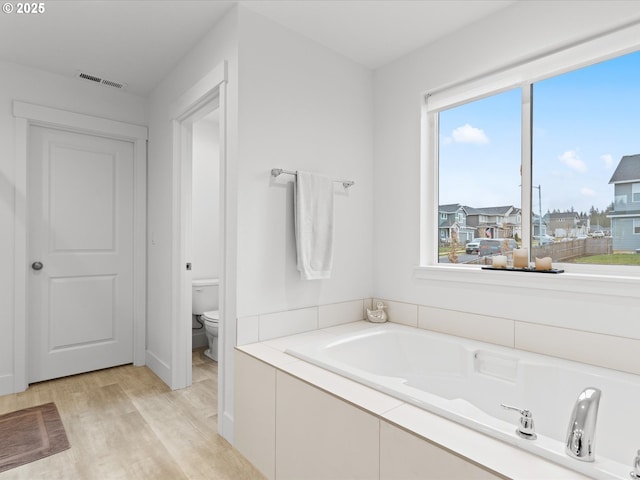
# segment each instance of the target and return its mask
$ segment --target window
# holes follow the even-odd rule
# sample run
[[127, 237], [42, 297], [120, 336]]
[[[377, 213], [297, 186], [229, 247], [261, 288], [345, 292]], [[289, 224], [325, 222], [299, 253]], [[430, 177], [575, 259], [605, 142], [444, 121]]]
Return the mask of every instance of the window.
[[617, 210], [621, 210], [626, 209], [627, 205], [627, 195], [615, 195], [615, 202], [614, 209]]
[[[466, 229], [472, 229], [468, 238], [503, 237], [506, 231], [500, 219], [506, 212], [505, 207], [520, 205], [520, 94], [518, 88], [441, 112], [439, 120], [439, 205], [458, 204], [463, 206], [467, 212]], [[478, 255], [458, 255], [458, 263], [478, 263]], [[449, 248], [441, 248], [438, 262], [449, 263]], [[460, 246], [462, 254], [464, 249]]]
[[[635, 168], [640, 174], [640, 157], [635, 167], [631, 162], [618, 171], [626, 154], [640, 154], [640, 144], [637, 137], [640, 84], [640, 51], [549, 78], [533, 84], [532, 160], [533, 184], [541, 186], [543, 211], [570, 212], [574, 215], [561, 220], [565, 223], [554, 230], [551, 225], [551, 235], [568, 240], [602, 231], [607, 240], [598, 242], [598, 249], [589, 248], [588, 243], [575, 248], [547, 247], [544, 253], [561, 262], [592, 262], [606, 264], [616, 262], [608, 252], [626, 252], [632, 247], [624, 238], [625, 222], [611, 214], [616, 211], [626, 211], [626, 205], [621, 200], [625, 187], [623, 183], [609, 184], [614, 175], [629, 175]], [[640, 185], [634, 183], [631, 198], [640, 202]], [[620, 177], [621, 181], [633, 179]], [[614, 231], [617, 235], [606, 235]], [[617, 221], [619, 228], [613, 228]]]
[[[638, 264], [634, 256], [623, 256], [640, 248], [640, 239], [628, 234], [640, 235], [640, 213], [630, 222], [628, 217], [639, 210], [626, 204], [640, 200], [640, 171], [640, 137], [636, 134], [640, 126], [640, 52], [634, 52], [534, 82], [522, 82], [518, 88], [501, 88], [465, 102], [459, 89], [451, 95], [451, 107], [440, 97], [432, 104], [427, 100], [428, 120], [434, 124], [432, 139], [438, 146], [431, 150], [437, 166], [438, 205], [460, 204], [467, 212], [466, 227], [472, 237], [514, 238], [530, 250], [531, 258], [551, 256], [554, 263]], [[458, 252], [458, 263], [484, 263], [477, 256], [464, 254], [463, 249]], [[446, 249], [440, 248], [438, 263], [448, 263], [451, 256]], [[597, 241], [590, 242], [597, 231]]]

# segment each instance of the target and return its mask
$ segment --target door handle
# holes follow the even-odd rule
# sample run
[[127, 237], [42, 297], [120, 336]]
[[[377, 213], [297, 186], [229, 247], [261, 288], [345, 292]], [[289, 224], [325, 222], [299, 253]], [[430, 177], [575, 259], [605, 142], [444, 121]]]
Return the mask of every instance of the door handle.
[[43, 263], [39, 261], [35, 261], [37, 262], [33, 262], [31, 266], [33, 270], [35, 270], [37, 271], [42, 269], [43, 267]]

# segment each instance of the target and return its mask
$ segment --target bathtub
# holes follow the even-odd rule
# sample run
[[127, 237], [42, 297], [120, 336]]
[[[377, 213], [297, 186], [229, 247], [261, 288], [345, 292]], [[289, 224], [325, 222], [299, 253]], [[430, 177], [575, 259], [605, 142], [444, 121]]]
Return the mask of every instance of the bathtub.
[[[358, 382], [401, 400], [469, 427], [593, 478], [602, 479], [628, 479], [640, 442], [640, 377], [620, 372], [405, 326], [387, 323], [351, 333], [288, 348], [286, 353]], [[579, 394], [585, 387], [596, 387], [602, 391], [596, 430], [594, 462], [583, 462], [565, 455], [565, 440], [572, 409]], [[522, 439], [515, 433], [520, 417], [519, 413], [502, 409], [501, 402], [532, 411], [537, 436], [535, 440]]]

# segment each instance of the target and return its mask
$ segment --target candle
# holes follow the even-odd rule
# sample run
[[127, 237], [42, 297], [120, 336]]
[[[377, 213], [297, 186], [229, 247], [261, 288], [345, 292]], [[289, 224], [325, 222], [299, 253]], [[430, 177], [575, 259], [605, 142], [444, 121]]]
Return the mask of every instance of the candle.
[[538, 270], [551, 270], [552, 266], [552, 261], [551, 257], [547, 257], [541, 258], [536, 257], [535, 260], [535, 269]]
[[516, 268], [528, 268], [529, 259], [528, 250], [525, 248], [516, 249], [513, 250], [513, 266]]
[[492, 257], [492, 266], [496, 268], [503, 268], [507, 267], [507, 257], [503, 255], [496, 255]]

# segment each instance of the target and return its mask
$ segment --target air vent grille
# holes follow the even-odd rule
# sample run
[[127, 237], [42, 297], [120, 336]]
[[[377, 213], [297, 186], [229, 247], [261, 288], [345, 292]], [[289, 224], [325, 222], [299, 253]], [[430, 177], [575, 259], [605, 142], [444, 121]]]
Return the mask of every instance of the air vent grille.
[[84, 80], [118, 89], [122, 89], [127, 86], [125, 83], [115, 81], [102, 78], [102, 77], [82, 72], [77, 72], [77, 77]]
[[81, 74], [80, 72], [79, 77], [83, 79], [88, 80], [99, 83], [101, 82], [101, 78], [93, 76], [88, 74], [82, 73]]

